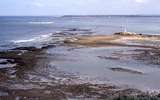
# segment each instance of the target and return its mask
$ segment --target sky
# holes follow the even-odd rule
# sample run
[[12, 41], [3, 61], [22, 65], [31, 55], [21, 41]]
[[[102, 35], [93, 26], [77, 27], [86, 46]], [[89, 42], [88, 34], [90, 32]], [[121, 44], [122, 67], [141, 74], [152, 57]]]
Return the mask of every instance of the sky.
[[8, 15], [15, 16], [25, 16], [23, 15], [33, 16], [42, 15], [46, 16], [51, 15], [137, 15], [160, 15], [160, 0], [0, 0], [0, 16], [10, 16]]

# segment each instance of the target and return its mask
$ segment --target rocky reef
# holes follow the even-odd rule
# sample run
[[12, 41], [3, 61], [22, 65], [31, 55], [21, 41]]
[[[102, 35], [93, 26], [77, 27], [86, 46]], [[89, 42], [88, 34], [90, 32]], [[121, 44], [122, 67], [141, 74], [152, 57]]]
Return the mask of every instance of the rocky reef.
[[[137, 89], [129, 88], [125, 89], [117, 86], [105, 84], [96, 84], [88, 83], [68, 84], [72, 82], [72, 79], [68, 79], [69, 83], [62, 84], [60, 81], [56, 82], [51, 85], [45, 81], [40, 83], [36, 82], [24, 81], [26, 77], [23, 73], [27, 73], [29, 70], [33, 70], [36, 65], [37, 68], [37, 62], [42, 61], [39, 65], [44, 63], [44, 59], [48, 64], [47, 60], [48, 60], [43, 51], [50, 48], [52, 48], [55, 46], [51, 44], [41, 48], [31, 47], [19, 47], [9, 50], [4, 51], [0, 51], [0, 84], [1, 82], [0, 89], [0, 99], [5, 99], [10, 100], [14, 99], [35, 100], [33, 99], [40, 100], [53, 100], [53, 98], [57, 100], [72, 99], [92, 99], [123, 100], [145, 100], [149, 99], [154, 100], [159, 100], [160, 95], [156, 94], [151, 94], [143, 92]], [[160, 65], [160, 35], [148, 35], [140, 34], [129, 32], [119, 32], [111, 35], [74, 35], [63, 40], [61, 45], [69, 46], [74, 47], [76, 46], [89, 47], [137, 47], [141, 49], [135, 49], [136, 54], [119, 54], [119, 57], [107, 56], [95, 56], [104, 60], [112, 60], [117, 61], [121, 59], [120, 57], [127, 56], [132, 57], [134, 60], [141, 61], [151, 64]], [[109, 69], [115, 72], [125, 72], [134, 74], [143, 75], [144, 73], [139, 71], [125, 68], [117, 67], [112, 67]], [[35, 88], [25, 89], [22, 88], [18, 89], [9, 88], [9, 85], [14, 85], [18, 82], [24, 85], [32, 84], [32, 87], [35, 86]], [[67, 31], [85, 31], [78, 29], [70, 29]], [[43, 61], [41, 59], [40, 61], [40, 56], [43, 57]], [[37, 84], [40, 87], [36, 88]], [[13, 84], [7, 84], [11, 82]], [[84, 30], [87, 31], [89, 30]], [[52, 72], [55, 73], [57, 72]]]
[[[5, 60], [0, 62], [2, 64], [0, 65], [7, 66], [11, 66], [9, 67], [1, 67], [0, 70], [1, 75], [4, 75], [6, 78], [11, 75], [7, 75], [9, 74], [13, 74], [20, 78], [21, 77], [23, 77], [23, 74], [22, 73], [27, 70], [31, 68], [35, 65], [37, 59], [36, 57], [41, 50], [34, 47], [18, 47], [20, 48], [11, 49], [13, 50], [1, 51], [0, 54], [0, 59], [5, 59]], [[18, 69], [16, 71], [12, 73], [8, 73], [10, 69], [14, 69], [14, 68]]]

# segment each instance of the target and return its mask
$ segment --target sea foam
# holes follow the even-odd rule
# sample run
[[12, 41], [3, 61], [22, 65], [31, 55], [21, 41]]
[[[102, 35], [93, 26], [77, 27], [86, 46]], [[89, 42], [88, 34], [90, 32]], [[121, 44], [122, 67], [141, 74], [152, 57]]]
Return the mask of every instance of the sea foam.
[[38, 36], [36, 36], [30, 39], [26, 39], [18, 40], [14, 40], [11, 42], [16, 43], [20, 43], [31, 42], [35, 42], [48, 41], [48, 39], [52, 37], [52, 33], [48, 33], [50, 34], [45, 34]]
[[38, 22], [39, 21], [35, 22], [27, 22], [30, 24], [53, 24], [55, 22], [40, 22], [42, 21]]

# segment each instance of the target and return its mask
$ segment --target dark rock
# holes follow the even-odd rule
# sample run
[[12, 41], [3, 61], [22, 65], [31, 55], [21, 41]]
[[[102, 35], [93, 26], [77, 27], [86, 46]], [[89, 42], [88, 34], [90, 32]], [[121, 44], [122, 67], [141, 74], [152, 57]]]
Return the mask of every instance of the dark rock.
[[5, 74], [5, 73], [0, 72], [0, 82], [7, 80], [8, 78]]
[[5, 62], [0, 62], [0, 64], [4, 65], [2, 64], [8, 64], [8, 62], [3, 61]]
[[37, 51], [41, 49], [34, 47], [18, 47], [11, 50], [22, 50], [33, 51]]
[[113, 60], [120, 60], [120, 58], [116, 57], [111, 57], [103, 56], [99, 56], [97, 57], [101, 59], [105, 59], [108, 60], [106, 59]]
[[1, 64], [13, 64], [14, 62], [15, 61], [11, 59], [7, 59], [1, 62], [0, 63]]
[[79, 29], [74, 28], [72, 29], [67, 30], [69, 31], [77, 31]]
[[21, 51], [17, 51], [10, 50], [6, 51], [1, 51], [0, 54], [0, 58], [5, 59], [14, 59], [19, 57], [18, 53], [19, 54], [23, 52]]
[[129, 32], [116, 32], [118, 33], [114, 33], [114, 35], [123, 35], [124, 37], [124, 35], [128, 36], [133, 35], [139, 35], [137, 33]]
[[133, 70], [131, 69], [129, 69], [117, 67], [115, 68], [109, 68], [113, 71], [124, 72], [135, 74], [144, 74], [142, 72]]
[[46, 45], [48, 46], [44, 46], [40, 49], [48, 49], [56, 46], [54, 45]]
[[91, 31], [88, 29], [82, 29], [76, 28], [72, 28], [67, 30], [68, 31]]
[[160, 50], [158, 49], [140, 49], [138, 50], [134, 50], [139, 53], [137, 54], [139, 55], [132, 55], [132, 56], [134, 59], [143, 61], [151, 64], [160, 65]]
[[[15, 50], [1, 51], [0, 54], [0, 58], [3, 59], [7, 59], [5, 63], [3, 62], [5, 64], [17, 64], [13, 67], [16, 69], [15, 75], [16, 73], [16, 77], [21, 78], [23, 77], [24, 73], [24, 71], [32, 69], [35, 65], [37, 61], [37, 60], [36, 56], [40, 53], [41, 49], [37, 49], [33, 47], [34, 48], [21, 47], [23, 48], [16, 48]], [[23, 49], [28, 50], [24, 52], [24, 51], [21, 50], [25, 50]], [[1, 69], [0, 72], [2, 71]]]
[[7, 59], [7, 62], [11, 64], [14, 64], [16, 62], [12, 59]]

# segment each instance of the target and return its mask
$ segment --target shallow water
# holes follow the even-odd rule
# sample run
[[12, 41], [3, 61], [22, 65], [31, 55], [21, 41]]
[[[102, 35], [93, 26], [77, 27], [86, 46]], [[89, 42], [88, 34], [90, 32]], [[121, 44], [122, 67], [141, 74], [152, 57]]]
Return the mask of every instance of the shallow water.
[[[138, 54], [138, 52], [135, 52], [131, 50], [138, 49], [140, 48], [122, 47], [110, 47], [90, 48], [77, 48], [70, 49], [73, 47], [67, 47], [63, 46], [61, 47], [53, 48], [48, 50], [47, 53], [50, 54], [54, 54], [58, 55], [58, 60], [52, 60], [48, 63], [52, 65], [53, 66], [57, 66], [57, 68], [66, 71], [64, 72], [74, 73], [87, 82], [102, 84], [105, 83], [107, 84], [112, 83], [118, 86], [126, 88], [128, 87], [132, 88], [136, 88], [145, 91], [159, 91], [160, 88], [159, 83], [160, 85], [159, 77], [160, 69], [159, 65], [148, 64], [147, 62], [139, 61], [134, 59], [130, 54]], [[119, 71], [113, 71], [109, 69], [111, 68], [121, 68], [128, 69], [136, 71], [143, 73], [141, 74], [134, 73]], [[97, 56], [116, 57], [120, 59], [102, 59]], [[121, 54], [120, 56], [117, 54]]]

